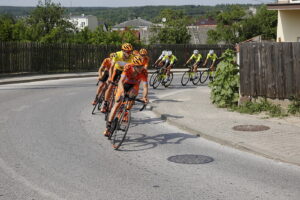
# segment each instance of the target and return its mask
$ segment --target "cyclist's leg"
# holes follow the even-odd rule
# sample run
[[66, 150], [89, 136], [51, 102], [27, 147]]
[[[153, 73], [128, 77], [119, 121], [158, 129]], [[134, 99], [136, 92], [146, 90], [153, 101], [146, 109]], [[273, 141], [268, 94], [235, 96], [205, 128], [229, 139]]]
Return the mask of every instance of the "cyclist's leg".
[[99, 95], [103, 89], [104, 87], [105, 89], [107, 78], [108, 80], [108, 73], [109, 72], [105, 71], [102, 77], [99, 81], [100, 81], [100, 83], [97, 89], [96, 95], [94, 101], [91, 103], [94, 105], [97, 103]]
[[[114, 86], [113, 84], [109, 84], [109, 85], [105, 93], [105, 100], [103, 106], [101, 110], [101, 112], [107, 112], [108, 102], [111, 97], [112, 93], [112, 90]], [[112, 77], [112, 81], [116, 83], [119, 79], [122, 72], [122, 71], [115, 69], [114, 70]]]
[[112, 133], [110, 131], [111, 127], [111, 124], [113, 120], [115, 117], [117, 111], [120, 107], [122, 103], [122, 99], [124, 98], [122, 94], [123, 94], [123, 90], [122, 92], [120, 88], [118, 88], [117, 91], [115, 99], [115, 102], [109, 114], [106, 126], [106, 130], [104, 131], [104, 135], [107, 136], [108, 136]]

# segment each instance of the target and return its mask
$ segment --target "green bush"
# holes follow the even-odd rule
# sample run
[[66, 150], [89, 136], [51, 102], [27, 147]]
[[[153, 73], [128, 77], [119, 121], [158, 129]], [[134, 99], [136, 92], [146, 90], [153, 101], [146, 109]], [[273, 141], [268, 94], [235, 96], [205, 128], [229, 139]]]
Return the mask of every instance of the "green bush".
[[269, 116], [274, 117], [282, 117], [287, 116], [287, 115], [280, 106], [281, 105], [276, 105], [271, 103], [265, 99], [263, 99], [258, 102], [252, 102], [250, 101], [238, 106], [232, 106], [231, 109], [232, 111], [236, 111], [242, 113], [253, 114], [257, 114], [262, 112], [266, 112]]
[[223, 60], [218, 64], [217, 68], [214, 81], [209, 83], [209, 85], [212, 90], [211, 91], [211, 98], [213, 103], [220, 107], [230, 107], [236, 105], [237, 105], [239, 98], [239, 83], [240, 85], [239, 77], [239, 73], [238, 66], [235, 61], [235, 54], [233, 50], [227, 49], [222, 55], [220, 59]]
[[293, 97], [292, 102], [288, 107], [288, 113], [295, 115], [296, 114], [300, 114], [300, 99], [294, 98]]

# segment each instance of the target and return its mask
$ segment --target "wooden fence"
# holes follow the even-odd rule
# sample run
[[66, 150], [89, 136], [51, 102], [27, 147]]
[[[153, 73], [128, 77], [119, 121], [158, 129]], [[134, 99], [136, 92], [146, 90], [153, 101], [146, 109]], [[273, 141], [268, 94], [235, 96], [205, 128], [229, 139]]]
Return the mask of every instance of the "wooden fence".
[[[115, 52], [120, 50], [120, 46], [110, 45], [90, 45], [68, 44], [53, 44], [31, 43], [9, 42], [0, 42], [0, 73], [32, 72], [44, 73], [59, 72], [71, 72], [94, 71], [98, 68], [104, 58], [108, 56], [110, 52]], [[157, 59], [163, 50], [172, 50], [174, 54], [179, 60], [176, 67], [180, 68], [191, 55], [194, 49], [198, 49], [204, 57], [210, 49], [214, 49], [218, 56], [219, 55], [228, 48], [232, 48], [232, 46], [224, 45], [152, 45], [147, 47], [152, 64]], [[138, 49], [141, 48], [140, 46], [134, 48]]]
[[240, 45], [240, 73], [241, 95], [245, 96], [262, 97], [282, 99], [287, 99], [293, 97], [300, 98], [300, 43], [246, 43]]

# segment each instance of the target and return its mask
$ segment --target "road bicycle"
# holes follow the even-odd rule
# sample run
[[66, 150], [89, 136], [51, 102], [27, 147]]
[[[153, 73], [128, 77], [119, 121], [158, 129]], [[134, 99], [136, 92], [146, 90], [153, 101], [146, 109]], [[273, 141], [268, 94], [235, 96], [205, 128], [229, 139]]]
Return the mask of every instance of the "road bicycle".
[[183, 73], [181, 80], [181, 82], [182, 86], [186, 86], [189, 81], [190, 81], [195, 85], [197, 85], [199, 83], [200, 79], [201, 73], [200, 71], [194, 72], [193, 69], [193, 65], [189, 65], [191, 66], [188, 66], [189, 70]]
[[97, 107], [98, 112], [101, 108], [101, 106], [104, 101], [105, 93], [108, 86], [107, 83], [100, 93], [97, 98], [97, 102], [94, 106], [92, 112], [92, 114], [94, 114]]
[[215, 76], [215, 70], [211, 70], [210, 67], [206, 69], [201, 72], [200, 79], [200, 83], [204, 84], [208, 79], [211, 81], [213, 81]]
[[153, 89], [155, 89], [161, 84], [165, 87], [171, 86], [170, 85], [173, 79], [173, 72], [169, 72], [171, 73], [168, 75], [166, 73], [166, 68], [165, 66], [161, 68], [160, 67], [159, 71], [153, 74], [153, 86], [152, 84]]
[[156, 71], [154, 72], [153, 73], [150, 77], [149, 84], [150, 86], [154, 86], [153, 85], [154, 78], [158, 75], [156, 74], [159, 73], [160, 69], [157, 65], [153, 65], [153, 67], [154, 67]]
[[111, 133], [108, 139], [110, 139], [113, 147], [116, 150], [118, 150], [124, 141], [126, 137], [130, 125], [131, 119], [131, 110], [129, 109], [131, 101], [135, 101], [143, 103], [143, 104], [142, 108], [138, 111], [142, 111], [146, 107], [146, 103], [144, 101], [130, 97], [126, 94], [122, 101], [121, 105], [116, 112], [115, 118], [114, 118], [112, 122], [110, 131]]

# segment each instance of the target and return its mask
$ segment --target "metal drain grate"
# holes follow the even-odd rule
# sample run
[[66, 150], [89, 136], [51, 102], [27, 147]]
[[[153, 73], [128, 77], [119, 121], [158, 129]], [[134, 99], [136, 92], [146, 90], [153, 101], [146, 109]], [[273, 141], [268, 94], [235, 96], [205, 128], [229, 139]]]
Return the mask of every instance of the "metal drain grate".
[[206, 164], [211, 162], [215, 160], [211, 157], [202, 155], [195, 155], [187, 154], [185, 155], [180, 155], [172, 156], [168, 158], [168, 161], [176, 163], [185, 164]]
[[270, 127], [262, 125], [237, 125], [239, 126], [235, 126], [234, 125], [233, 130], [240, 131], [247, 131], [252, 132], [265, 131], [270, 129]]

